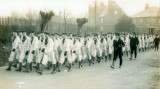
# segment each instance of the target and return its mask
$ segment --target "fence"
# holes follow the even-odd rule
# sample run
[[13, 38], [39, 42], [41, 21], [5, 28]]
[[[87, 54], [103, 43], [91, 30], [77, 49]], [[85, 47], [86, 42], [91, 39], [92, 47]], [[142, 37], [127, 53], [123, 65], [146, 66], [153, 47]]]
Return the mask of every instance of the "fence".
[[[51, 34], [57, 33], [61, 34], [62, 33], [71, 33], [76, 34], [77, 32], [77, 23], [67, 23], [65, 26], [64, 22], [62, 22], [50, 21], [47, 25], [45, 31], [46, 32], [53, 33]], [[31, 25], [37, 28], [34, 30], [39, 31], [40, 31], [40, 19], [36, 20], [34, 20], [30, 21], [24, 18], [20, 18], [6, 17], [0, 17], [0, 25], [2, 25], [7, 26], [5, 25], [12, 26], [17, 26], [21, 27], [24, 26], [29, 26]], [[94, 28], [89, 27], [86, 25], [81, 29], [83, 30], [82, 33], [87, 33], [94, 32], [92, 29]], [[22, 30], [24, 29], [19, 29]]]

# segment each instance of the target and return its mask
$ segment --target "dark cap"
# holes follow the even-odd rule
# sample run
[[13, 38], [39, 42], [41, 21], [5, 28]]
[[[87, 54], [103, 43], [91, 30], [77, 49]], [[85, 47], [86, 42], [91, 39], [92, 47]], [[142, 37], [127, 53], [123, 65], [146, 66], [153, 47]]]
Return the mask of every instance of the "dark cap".
[[135, 31], [134, 33], [133, 31], [132, 34], [136, 35]]
[[115, 33], [116, 36], [120, 36], [120, 34], [119, 33]]

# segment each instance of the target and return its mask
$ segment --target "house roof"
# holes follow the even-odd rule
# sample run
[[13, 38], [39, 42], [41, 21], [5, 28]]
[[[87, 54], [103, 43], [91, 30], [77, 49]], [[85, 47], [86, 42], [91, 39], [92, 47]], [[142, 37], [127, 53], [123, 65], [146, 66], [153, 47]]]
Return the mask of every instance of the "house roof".
[[108, 8], [106, 7], [105, 7], [99, 16], [100, 17], [104, 17], [108, 12]]
[[[108, 8], [109, 10], [108, 6], [105, 6], [105, 7], [100, 14], [99, 17], [104, 17], [108, 12]], [[117, 8], [122, 11], [123, 11], [119, 5], [114, 1], [112, 1], [112, 6], [113, 8]]]
[[150, 7], [149, 9], [145, 10], [142, 11], [131, 16], [134, 18], [139, 17], [160, 17], [160, 8], [156, 7]]

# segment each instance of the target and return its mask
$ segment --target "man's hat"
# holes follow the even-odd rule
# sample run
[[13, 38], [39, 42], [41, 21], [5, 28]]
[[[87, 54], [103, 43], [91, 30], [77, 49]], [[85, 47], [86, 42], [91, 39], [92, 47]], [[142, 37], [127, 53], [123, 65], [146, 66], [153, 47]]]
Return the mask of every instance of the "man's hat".
[[62, 33], [62, 35], [66, 35], [66, 33]]
[[27, 32], [23, 30], [22, 30], [21, 32]]
[[49, 33], [45, 32], [44, 33], [45, 35], [49, 35]]
[[36, 34], [41, 34], [41, 32], [37, 32]]
[[121, 35], [119, 33], [115, 33], [116, 37], [117, 36]]
[[133, 32], [131, 33], [135, 35], [137, 33]]

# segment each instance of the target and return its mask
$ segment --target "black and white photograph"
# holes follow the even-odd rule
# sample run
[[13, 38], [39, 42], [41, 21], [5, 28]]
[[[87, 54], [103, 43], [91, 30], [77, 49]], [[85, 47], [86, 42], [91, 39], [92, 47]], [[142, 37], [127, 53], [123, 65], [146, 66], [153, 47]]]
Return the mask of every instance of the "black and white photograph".
[[159, 47], [160, 39], [160, 0], [0, 0], [0, 89], [160, 89], [160, 51]]

